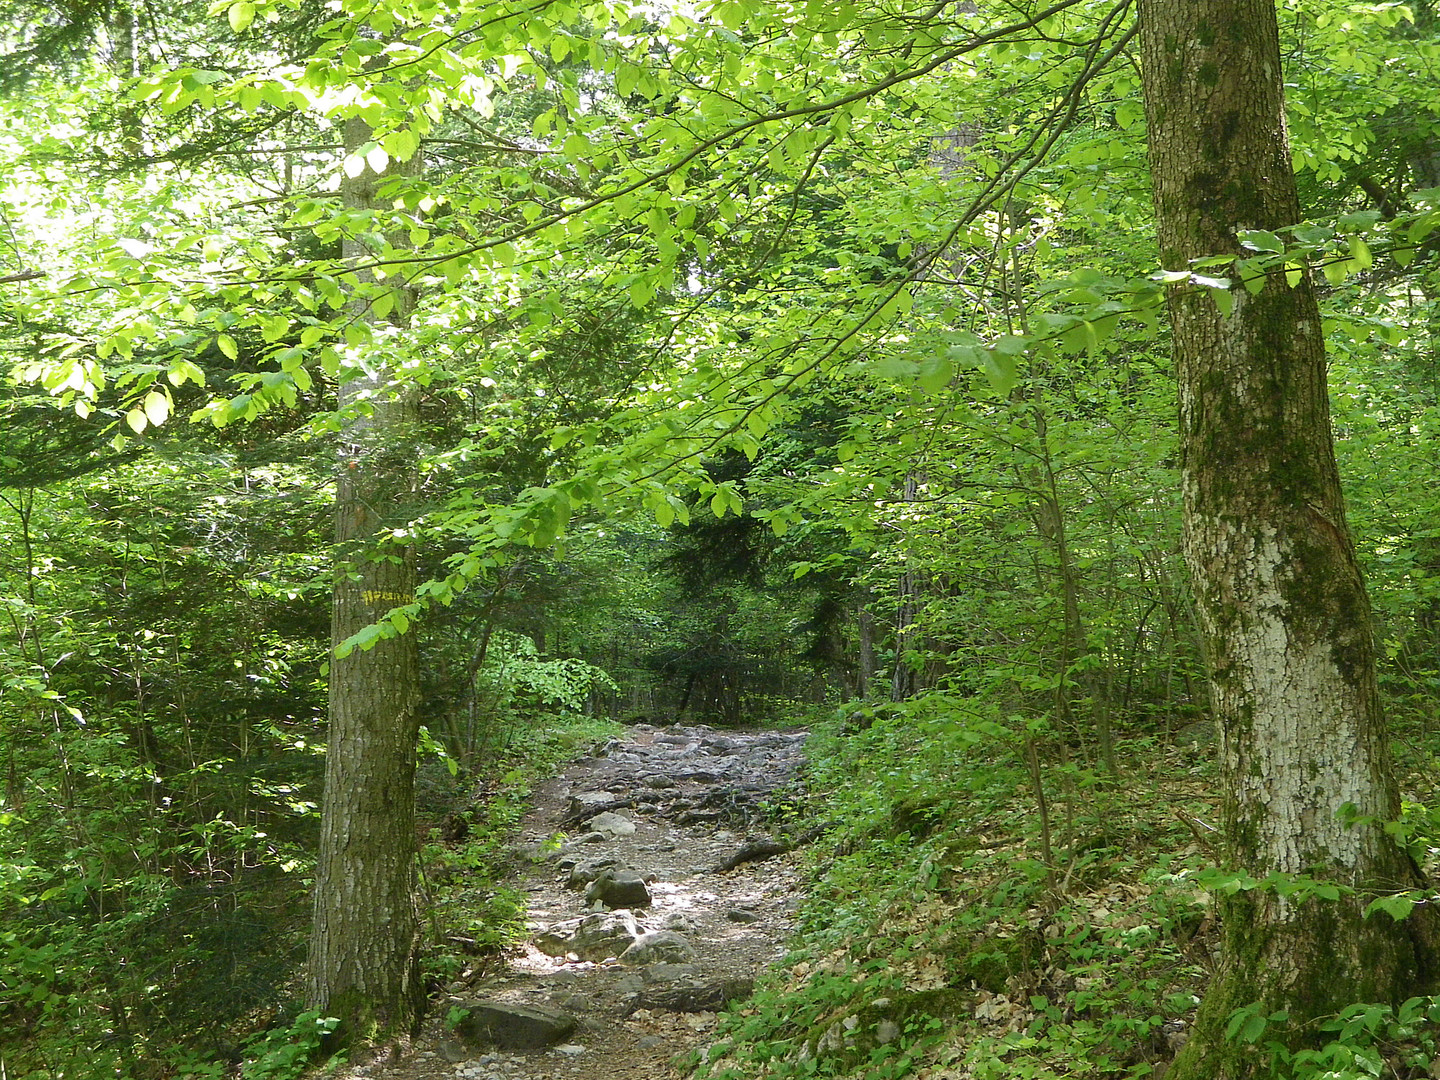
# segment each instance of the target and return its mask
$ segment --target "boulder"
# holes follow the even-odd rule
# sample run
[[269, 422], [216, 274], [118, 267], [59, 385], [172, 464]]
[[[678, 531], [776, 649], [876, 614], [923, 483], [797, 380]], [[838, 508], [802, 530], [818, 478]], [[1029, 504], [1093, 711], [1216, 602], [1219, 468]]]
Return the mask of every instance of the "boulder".
[[695, 959], [696, 954], [694, 948], [684, 936], [673, 931], [663, 930], [641, 935], [620, 954], [621, 963], [638, 966], [660, 962], [683, 963]]
[[578, 861], [571, 866], [566, 882], [568, 888], [577, 890], [585, 888], [605, 873], [630, 869], [622, 859], [614, 857], [602, 857], [600, 858]]
[[592, 832], [604, 834], [611, 838], [615, 838], [634, 835], [637, 828], [634, 822], [624, 816], [611, 812], [603, 812], [591, 818], [585, 823], [585, 827]]
[[454, 1029], [459, 1038], [474, 1046], [494, 1046], [509, 1050], [525, 1050], [540, 1049], [563, 1043], [577, 1026], [576, 1018], [560, 1011], [532, 1005], [521, 1005], [495, 1000], [488, 1000], [457, 1007], [459, 1020]]
[[627, 908], [610, 912], [593, 914], [583, 919], [568, 940], [567, 952], [574, 952], [584, 960], [599, 961], [626, 953], [634, 944], [642, 938], [642, 934], [632, 913]]
[[601, 808], [609, 806], [621, 801], [621, 796], [607, 791], [583, 791], [571, 795], [567, 806], [566, 817], [579, 817], [587, 810], [593, 810], [598, 812]]
[[702, 1012], [719, 1011], [732, 1001], [748, 997], [753, 990], [753, 980], [746, 978], [711, 978], [703, 979], [678, 980], [644, 990], [634, 1001], [631, 1008], [648, 1008], [679, 1012]]
[[627, 869], [613, 870], [603, 870], [591, 883], [584, 893], [586, 902], [599, 901], [610, 909], [647, 907], [651, 905], [652, 899], [644, 878], [639, 872]]

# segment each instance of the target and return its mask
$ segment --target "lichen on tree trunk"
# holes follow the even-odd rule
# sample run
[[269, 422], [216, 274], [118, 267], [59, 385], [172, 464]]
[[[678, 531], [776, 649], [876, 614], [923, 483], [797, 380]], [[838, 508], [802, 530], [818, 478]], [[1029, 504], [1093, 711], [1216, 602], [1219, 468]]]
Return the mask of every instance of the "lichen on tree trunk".
[[[1322, 878], [1354, 891], [1337, 900], [1285, 898], [1270, 890], [1240, 892], [1223, 903], [1223, 953], [1190, 1040], [1170, 1077], [1233, 1080], [1267, 1073], [1258, 1050], [1224, 1038], [1233, 1011], [1252, 1004], [1291, 1017], [1281, 1040], [1299, 1046], [1315, 1038], [1314, 1022], [1355, 1001], [1396, 1002], [1429, 986], [1433, 967], [1435, 916], [1426, 908], [1402, 923], [1362, 914], [1375, 895], [1423, 886], [1418, 868], [1377, 823], [1397, 819], [1400, 810], [1377, 686], [1368, 602], [1345, 519], [1330, 427], [1319, 309], [1309, 277], [1273, 273], [1256, 294], [1238, 286], [1229, 293], [1234, 309], [1225, 315], [1208, 290], [1185, 281], [1172, 286], [1169, 300], [1180, 401], [1185, 547], [1209, 658], [1212, 707], [1220, 727], [1226, 839], [1231, 866], [1256, 879], [1275, 874]], [[1279, 42], [1273, 0], [1141, 0], [1143, 74], [1159, 245], [1164, 268], [1183, 271], [1204, 256], [1246, 256], [1239, 230], [1281, 230], [1301, 220], [1284, 126]]]

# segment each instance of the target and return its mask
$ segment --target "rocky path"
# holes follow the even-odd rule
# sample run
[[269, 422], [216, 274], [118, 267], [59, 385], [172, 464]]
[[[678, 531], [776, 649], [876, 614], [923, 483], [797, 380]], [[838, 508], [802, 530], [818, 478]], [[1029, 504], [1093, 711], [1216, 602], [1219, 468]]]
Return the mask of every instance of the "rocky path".
[[803, 732], [722, 732], [702, 726], [658, 728], [640, 724], [539, 788], [523, 827], [520, 887], [530, 894], [531, 941], [504, 972], [451, 994], [413, 1045], [387, 1058], [345, 1068], [337, 1075], [358, 1080], [611, 1080], [674, 1078], [673, 1057], [711, 1042], [717, 1007], [748, 994], [754, 977], [783, 953], [799, 900], [795, 856], [766, 830], [760, 807], [793, 782], [802, 760]]

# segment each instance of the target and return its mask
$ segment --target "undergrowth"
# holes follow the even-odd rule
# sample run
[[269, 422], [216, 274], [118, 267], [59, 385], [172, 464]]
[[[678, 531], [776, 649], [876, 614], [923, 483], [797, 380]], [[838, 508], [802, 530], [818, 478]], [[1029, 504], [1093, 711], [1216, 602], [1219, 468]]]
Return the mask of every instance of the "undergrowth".
[[[851, 719], [821, 723], [810, 743], [810, 790], [824, 795], [811, 812], [827, 816], [833, 827], [813, 849], [810, 891], [790, 953], [750, 1001], [724, 1018], [719, 1040], [692, 1063], [697, 1080], [753, 1080], [816, 1076], [957, 1078], [1143, 1076], [1171, 1057], [1206, 979], [1210, 939], [1209, 898], [1190, 878], [1211, 859], [1202, 843], [1215, 818], [1209, 764], [1148, 743], [1124, 744], [1124, 776], [1110, 781], [1076, 761], [1081, 751], [1041, 724], [988, 711], [975, 701], [932, 694], [908, 706]], [[1035, 786], [1036, 769], [1046, 796], [1052, 859], [1046, 863]]]
[[[316, 802], [293, 798], [296, 821], [283, 845], [255, 828], [216, 820], [174, 859], [181, 871], [168, 871], [157, 848], [150, 874], [120, 876], [112, 866], [79, 866], [54, 835], [36, 833], [40, 827], [0, 814], [0, 1077], [9, 1080], [242, 1076], [246, 1080], [290, 1080], [321, 1060], [329, 1019], [303, 1009], [294, 997], [304, 953]], [[451, 769], [432, 740], [420, 769], [421, 871], [429, 893], [425, 967], [435, 984], [503, 952], [523, 935], [524, 899], [504, 884], [508, 847], [533, 786], [590, 745], [621, 730], [615, 724], [564, 712], [516, 722], [468, 775]], [[57, 846], [53, 859], [41, 844], [20, 842], [36, 834]], [[112, 823], [97, 810], [93, 814], [97, 837]], [[246, 856], [221, 860], [232, 847]]]
[[[790, 952], [750, 1000], [724, 1016], [717, 1041], [687, 1063], [696, 1080], [780, 1080], [816, 1076], [933, 1080], [1159, 1076], [1183, 1044], [1212, 967], [1217, 938], [1210, 889], [1273, 887], [1318, 903], [1337, 890], [1307, 879], [1253, 882], [1217, 870], [1218, 802], [1212, 753], [1141, 738], [1119, 743], [1116, 776], [1086, 766], [1092, 748], [1040, 721], [1001, 713], [980, 700], [937, 694], [818, 721], [809, 746], [811, 804], [791, 806], [790, 813], [828, 821], [828, 833], [812, 849], [808, 896]], [[1287, 1017], [1240, 1009], [1230, 1018], [1228, 1036], [1253, 1046], [1276, 1080], [1360, 1080], [1387, 1075], [1403, 1079], [1440, 1076], [1440, 997], [1416, 997], [1397, 1005], [1356, 1003], [1312, 1032], [1308, 1049], [1287, 1051], [1275, 1037]], [[1434, 873], [1440, 819], [1423, 805], [1407, 802], [1400, 829], [1412, 854]], [[1401, 917], [1433, 895], [1414, 893], [1376, 899], [1377, 917]]]

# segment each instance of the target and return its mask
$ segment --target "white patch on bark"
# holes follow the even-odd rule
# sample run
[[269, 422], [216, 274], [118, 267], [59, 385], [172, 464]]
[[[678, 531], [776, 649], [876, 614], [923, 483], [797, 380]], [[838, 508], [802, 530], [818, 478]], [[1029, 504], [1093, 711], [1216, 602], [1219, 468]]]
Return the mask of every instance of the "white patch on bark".
[[[1254, 836], [1257, 865], [1246, 868], [1253, 873], [1339, 872], [1367, 865], [1374, 856], [1375, 829], [1347, 828], [1339, 816], [1342, 806], [1351, 802], [1362, 815], [1385, 815], [1384, 792], [1376, 788], [1362, 743], [1363, 703], [1334, 660], [1331, 642], [1323, 635], [1311, 642], [1304, 633], [1312, 614], [1293, 610], [1285, 597], [1285, 584], [1293, 572], [1290, 548], [1268, 525], [1253, 533], [1230, 522], [1212, 520], [1195, 532], [1208, 551], [1197, 551], [1212, 567], [1230, 564], [1222, 579], [1243, 584], [1241, 594], [1225, 597], [1224, 605], [1236, 616], [1221, 632], [1222, 667], [1229, 675], [1217, 680], [1215, 709], [1221, 719], [1227, 768], [1237, 782], [1241, 815]], [[1247, 734], [1230, 726], [1248, 719], [1253, 729]]]

